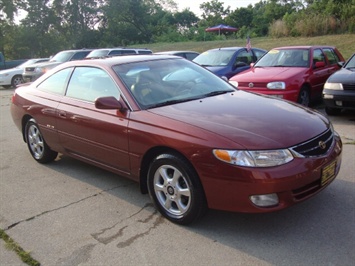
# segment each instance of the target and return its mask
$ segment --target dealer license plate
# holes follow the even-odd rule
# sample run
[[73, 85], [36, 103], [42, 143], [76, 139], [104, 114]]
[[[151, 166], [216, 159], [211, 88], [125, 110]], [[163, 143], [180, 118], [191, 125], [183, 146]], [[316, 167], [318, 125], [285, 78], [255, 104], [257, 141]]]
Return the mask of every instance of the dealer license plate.
[[332, 163], [323, 168], [322, 173], [321, 182], [321, 186], [325, 185], [326, 184], [332, 179], [335, 177], [336, 161], [333, 161]]

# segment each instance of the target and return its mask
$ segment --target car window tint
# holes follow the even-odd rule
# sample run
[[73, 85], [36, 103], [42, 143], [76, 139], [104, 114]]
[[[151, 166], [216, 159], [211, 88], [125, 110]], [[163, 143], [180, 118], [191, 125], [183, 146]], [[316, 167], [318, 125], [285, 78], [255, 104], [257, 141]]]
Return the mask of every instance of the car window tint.
[[94, 102], [96, 98], [101, 97], [109, 96], [113, 96], [119, 99], [119, 92], [115, 83], [112, 79], [106, 72], [101, 69], [90, 67], [77, 67], [74, 71], [70, 80], [67, 91], [66, 96], [90, 102]]
[[338, 57], [335, 53], [333, 49], [329, 48], [327, 48], [323, 49], [323, 50], [326, 55], [329, 62], [329, 64], [334, 65], [332, 64], [337, 64], [338, 61], [340, 61]]
[[313, 63], [315, 64], [317, 62], [322, 62], [326, 63], [325, 60], [324, 54], [323, 53], [321, 49], [315, 49], [313, 52]]
[[148, 50], [138, 50], [138, 54], [152, 54], [152, 51]]
[[67, 82], [71, 73], [73, 68], [69, 68], [59, 71], [52, 75], [37, 86], [37, 89], [48, 92], [58, 94], [64, 95]]
[[192, 60], [198, 56], [198, 54], [194, 53], [187, 53], [185, 54], [187, 59], [190, 60]]
[[252, 63], [252, 53], [247, 52], [246, 50], [243, 50], [239, 52], [236, 58], [235, 65], [241, 66], [243, 65], [247, 66], [251, 64], [249, 63]]
[[254, 55], [255, 55], [257, 60], [261, 58], [265, 53], [265, 52], [260, 50], [254, 49], [253, 48]]
[[85, 51], [81, 52], [78, 52], [74, 54], [70, 61], [81, 59], [85, 57], [87, 56], [85, 55], [88, 55], [90, 51]]

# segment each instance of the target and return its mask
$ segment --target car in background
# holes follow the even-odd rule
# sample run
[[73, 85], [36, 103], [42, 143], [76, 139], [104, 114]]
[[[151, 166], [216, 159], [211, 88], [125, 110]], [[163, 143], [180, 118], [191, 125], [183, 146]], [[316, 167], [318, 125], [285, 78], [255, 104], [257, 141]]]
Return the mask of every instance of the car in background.
[[103, 48], [99, 49], [96, 49], [90, 52], [85, 58], [86, 59], [90, 59], [107, 57], [112, 56], [132, 55], [139, 54], [152, 54], [152, 51], [148, 49], [142, 48], [137, 49], [135, 48]]
[[32, 82], [38, 78], [49, 70], [63, 63], [68, 61], [79, 60], [83, 59], [84, 57], [92, 51], [92, 49], [80, 49], [76, 50], [68, 50], [62, 51], [58, 53], [47, 62], [41, 63], [33, 64], [26, 66], [22, 74], [22, 79], [23, 77], [24, 82]]
[[348, 109], [355, 110], [355, 54], [353, 54], [343, 66], [340, 70], [334, 73], [329, 77], [324, 86], [322, 97], [325, 104], [325, 110], [328, 115], [336, 115], [340, 114], [343, 109]]
[[310, 198], [327, 187], [336, 177], [341, 166], [342, 145], [341, 138], [334, 130], [329, 119], [319, 112], [293, 103], [240, 90], [199, 65], [177, 56], [157, 55], [137, 55], [68, 62], [56, 67], [32, 83], [24, 84], [15, 90], [10, 108], [13, 121], [22, 134], [21, 140], [26, 142], [29, 152], [35, 161], [42, 163], [57, 162], [56, 157], [60, 153], [106, 169], [138, 182], [143, 193], [148, 193], [159, 212], [170, 221], [180, 224], [188, 224], [202, 216], [208, 208], [253, 213], [262, 213], [280, 210]]
[[344, 62], [344, 59], [340, 52], [335, 47], [327, 46], [290, 46], [275, 48], [271, 50], [257, 62], [250, 69], [231, 78], [229, 81], [239, 89], [269, 95], [298, 103], [308, 107], [312, 101], [321, 101], [323, 87], [325, 82], [330, 75], [340, 69], [339, 62]]
[[199, 55], [201, 55], [197, 52], [193, 51], [164, 51], [160, 52], [157, 52], [153, 54], [169, 55], [173, 55], [182, 57], [187, 59], [191, 61]]
[[36, 63], [45, 62], [49, 61], [49, 58], [37, 58], [33, 59], [30, 59], [26, 61], [18, 66], [5, 70], [1, 70], [0, 73], [0, 86], [2, 86], [6, 88], [15, 87], [20, 84], [23, 83], [22, 74], [26, 66], [31, 65]]
[[256, 48], [252, 48], [248, 51], [245, 47], [226, 47], [222, 48], [218, 48], [209, 50], [204, 52], [192, 60], [196, 63], [205, 67], [217, 75], [227, 80], [233, 76], [250, 68], [250, 64], [255, 62], [264, 55], [267, 51], [262, 49]]

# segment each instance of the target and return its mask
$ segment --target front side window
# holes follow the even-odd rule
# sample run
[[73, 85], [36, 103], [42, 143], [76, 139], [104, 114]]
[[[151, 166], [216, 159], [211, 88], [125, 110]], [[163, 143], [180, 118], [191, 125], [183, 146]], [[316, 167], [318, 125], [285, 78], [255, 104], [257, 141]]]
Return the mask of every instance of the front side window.
[[235, 64], [237, 66], [248, 66], [253, 62], [252, 53], [250, 53], [245, 50], [243, 50], [238, 53]]
[[62, 70], [55, 73], [38, 85], [37, 88], [39, 90], [51, 93], [59, 94], [60, 95], [64, 95], [67, 83], [73, 68], [67, 68]]
[[98, 68], [90, 67], [76, 67], [69, 82], [67, 92], [65, 96], [85, 101], [93, 102], [99, 97], [112, 96], [119, 99], [119, 91], [115, 83], [109, 75], [103, 70]]
[[325, 61], [325, 57], [321, 49], [315, 49], [313, 52], [313, 63], [315, 64], [317, 62], [322, 62], [326, 63]]
[[327, 49], [323, 49], [323, 50], [327, 57], [329, 64], [332, 65], [337, 64], [338, 60], [339, 62], [340, 60], [336, 54], [333, 49], [329, 48], [325, 48]]

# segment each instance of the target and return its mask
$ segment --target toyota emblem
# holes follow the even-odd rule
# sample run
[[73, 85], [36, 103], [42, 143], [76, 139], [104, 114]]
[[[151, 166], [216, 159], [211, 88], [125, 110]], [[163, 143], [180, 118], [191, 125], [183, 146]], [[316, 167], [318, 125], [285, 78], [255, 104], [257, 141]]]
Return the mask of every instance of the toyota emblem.
[[253, 88], [254, 86], [254, 84], [252, 83], [250, 83], [248, 84], [249, 88]]
[[326, 143], [323, 141], [319, 141], [318, 146], [319, 144], [320, 149], [324, 150], [325, 148], [326, 150]]

